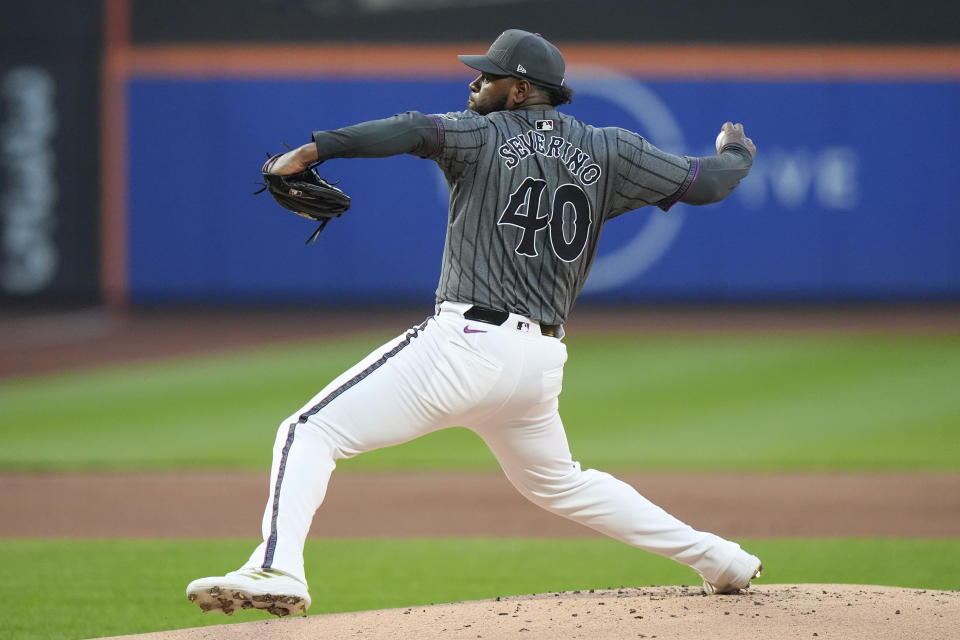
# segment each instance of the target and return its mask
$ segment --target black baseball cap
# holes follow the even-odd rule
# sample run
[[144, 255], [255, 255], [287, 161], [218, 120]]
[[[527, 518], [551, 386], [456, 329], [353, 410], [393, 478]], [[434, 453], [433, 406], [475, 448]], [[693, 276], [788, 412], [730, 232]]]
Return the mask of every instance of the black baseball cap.
[[565, 63], [561, 52], [552, 44], [538, 34], [518, 29], [510, 29], [503, 32], [493, 43], [485, 55], [458, 55], [459, 59], [468, 66], [479, 71], [495, 75], [508, 75], [527, 79], [535, 83], [556, 88], [563, 85], [565, 72]]

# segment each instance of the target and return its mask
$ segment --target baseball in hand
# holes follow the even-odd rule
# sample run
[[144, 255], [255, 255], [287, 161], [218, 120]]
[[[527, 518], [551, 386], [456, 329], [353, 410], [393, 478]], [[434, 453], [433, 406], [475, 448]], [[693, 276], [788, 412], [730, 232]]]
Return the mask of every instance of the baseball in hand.
[[[728, 121], [722, 125], [721, 130], [718, 135], [715, 142], [716, 149], [718, 153], [726, 143], [731, 142], [733, 137], [735, 137], [736, 127], [733, 123]], [[742, 132], [742, 124], [740, 128]]]
[[731, 143], [737, 143], [743, 145], [753, 157], [756, 151], [756, 147], [751, 139], [747, 137], [744, 131], [743, 125], [739, 123], [726, 122], [721, 128], [721, 130], [716, 139], [715, 144], [718, 155], [724, 146]]
[[722, 129], [718, 134], [716, 138], [715, 145], [717, 152], [719, 153], [724, 143], [726, 138], [725, 133]]

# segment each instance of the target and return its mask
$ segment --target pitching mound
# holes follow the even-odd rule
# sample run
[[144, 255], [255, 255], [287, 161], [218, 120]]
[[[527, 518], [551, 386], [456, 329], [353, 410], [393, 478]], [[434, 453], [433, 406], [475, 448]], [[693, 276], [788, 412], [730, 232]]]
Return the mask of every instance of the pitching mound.
[[705, 597], [699, 587], [658, 587], [554, 593], [399, 609], [308, 616], [129, 636], [140, 640], [302, 640], [319, 638], [406, 639], [536, 639], [581, 638], [595, 640], [635, 638], [739, 640], [777, 640], [791, 638], [841, 638], [845, 640], [904, 640], [954, 637], [960, 614], [960, 592], [920, 590], [873, 585], [758, 585], [741, 595]]

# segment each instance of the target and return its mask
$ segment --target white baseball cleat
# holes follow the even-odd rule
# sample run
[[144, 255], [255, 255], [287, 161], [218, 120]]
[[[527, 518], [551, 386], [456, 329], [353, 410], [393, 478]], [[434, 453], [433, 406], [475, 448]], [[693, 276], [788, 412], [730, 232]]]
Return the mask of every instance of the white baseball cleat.
[[721, 578], [713, 582], [703, 579], [703, 588], [706, 595], [723, 594], [734, 594], [748, 588], [752, 579], [761, 577], [762, 563], [758, 557], [745, 553], [745, 557], [739, 558], [733, 562]]
[[187, 586], [186, 593], [187, 597], [205, 612], [215, 611], [231, 615], [236, 609], [262, 609], [280, 617], [293, 614], [303, 614], [310, 605], [311, 601], [305, 584], [277, 570], [265, 568], [257, 569], [242, 569], [228, 573], [224, 576], [203, 578], [193, 581]]

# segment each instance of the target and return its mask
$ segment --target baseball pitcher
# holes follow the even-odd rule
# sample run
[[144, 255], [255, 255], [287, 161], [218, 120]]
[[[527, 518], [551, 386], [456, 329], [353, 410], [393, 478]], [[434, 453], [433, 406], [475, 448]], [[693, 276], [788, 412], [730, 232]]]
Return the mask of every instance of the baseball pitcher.
[[573, 96], [564, 82], [565, 64], [561, 51], [539, 35], [511, 28], [499, 36], [484, 55], [459, 55], [461, 61], [479, 73], [469, 86], [468, 110], [428, 116], [415, 111], [335, 130], [314, 132], [312, 142], [273, 159], [266, 171], [279, 175], [299, 174], [327, 159], [411, 154], [438, 163], [450, 188], [448, 223], [434, 314], [378, 349], [330, 383], [280, 425], [274, 449], [269, 494], [262, 525], [263, 540], [239, 570], [190, 583], [186, 595], [203, 610], [230, 613], [239, 608], [261, 608], [278, 615], [304, 612], [310, 603], [302, 551], [314, 513], [320, 507], [337, 460], [405, 442], [439, 429], [463, 425], [482, 437], [517, 490], [536, 505], [626, 543], [690, 566], [702, 577], [706, 593], [735, 593], [760, 575], [761, 562], [737, 544], [683, 523], [610, 474], [580, 467], [571, 454], [557, 406], [567, 352], [563, 327], [588, 275], [603, 225], [612, 217], [652, 204], [666, 211], [678, 202], [700, 205], [723, 200], [749, 171], [756, 149], [740, 124], [724, 123], [716, 140], [717, 155], [697, 158], [665, 153], [631, 130], [593, 127], [557, 110]]

